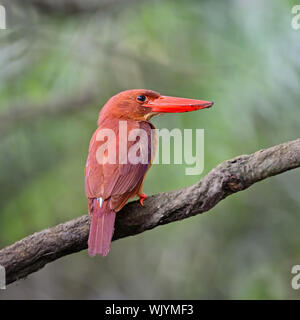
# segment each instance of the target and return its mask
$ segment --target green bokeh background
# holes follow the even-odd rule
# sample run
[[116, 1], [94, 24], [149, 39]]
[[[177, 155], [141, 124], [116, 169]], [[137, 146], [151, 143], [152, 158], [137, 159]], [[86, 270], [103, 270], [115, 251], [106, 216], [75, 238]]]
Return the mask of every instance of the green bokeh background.
[[[7, 7], [8, 29], [0, 31], [0, 249], [32, 233], [87, 213], [84, 189], [84, 168], [90, 137], [95, 129], [99, 110], [110, 96], [127, 88], [147, 88], [169, 95], [214, 100], [214, 108], [197, 113], [168, 115], [152, 119], [157, 128], [205, 128], [205, 172], [200, 176], [185, 176], [185, 165], [154, 165], [148, 175], [144, 189], [148, 195], [179, 188], [195, 183], [221, 161], [300, 137], [299, 136], [300, 105], [300, 31], [291, 28], [292, 8], [296, 1], [267, 0], [193, 1], [95, 1], [87, 1], [74, 11], [65, 9], [55, 1], [48, 7], [35, 5], [48, 1], [18, 1], [3, 2]], [[300, 263], [300, 178], [298, 169], [261, 182], [223, 201], [207, 213], [179, 222], [160, 227], [136, 236], [114, 242], [107, 258], [90, 258], [85, 251], [62, 258], [27, 278], [9, 286], [6, 291], [0, 291], [0, 299], [14, 298], [21, 299], [236, 299], [299, 299], [300, 292], [291, 288], [291, 266]]]

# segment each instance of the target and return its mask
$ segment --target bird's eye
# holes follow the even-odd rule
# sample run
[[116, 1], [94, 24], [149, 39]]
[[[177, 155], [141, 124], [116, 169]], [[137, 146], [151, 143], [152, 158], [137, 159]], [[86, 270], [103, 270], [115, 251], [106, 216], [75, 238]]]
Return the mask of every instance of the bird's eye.
[[142, 102], [146, 101], [146, 96], [144, 95], [139, 95], [137, 98], [137, 100]]

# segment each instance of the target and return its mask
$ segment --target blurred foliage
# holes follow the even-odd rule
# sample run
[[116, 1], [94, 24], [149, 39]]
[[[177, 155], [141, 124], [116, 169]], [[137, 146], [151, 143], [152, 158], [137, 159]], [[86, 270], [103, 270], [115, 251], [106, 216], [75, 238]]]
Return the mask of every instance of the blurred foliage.
[[[5, 246], [29, 234], [87, 213], [83, 184], [84, 168], [90, 137], [96, 126], [99, 109], [111, 95], [129, 88], [144, 88], [156, 90], [164, 94], [212, 100], [216, 103], [212, 109], [196, 113], [164, 116], [153, 120], [157, 128], [205, 128], [205, 171], [202, 176], [223, 160], [294, 139], [299, 137], [300, 102], [300, 32], [291, 28], [291, 9], [293, 1], [251, 1], [241, 0], [219, 1], [125, 1], [122, 6], [117, 0], [106, 6], [84, 11], [84, 7], [72, 10], [42, 6], [43, 0], [25, 3], [10, 1], [8, 13], [8, 29], [0, 32], [0, 189], [0, 248]], [[0, 292], [0, 298], [78, 298], [85, 299], [108, 298], [209, 299], [213, 298], [270, 299], [299, 298], [299, 293], [290, 287], [292, 266], [300, 262], [299, 170], [260, 183], [223, 201], [209, 213], [176, 223], [160, 227], [140, 235], [114, 242], [108, 258], [89, 258], [86, 251], [63, 258], [24, 280], [12, 285], [4, 292]], [[200, 176], [185, 176], [185, 165], [154, 165], [147, 178], [144, 191], [151, 194], [187, 186], [199, 180]], [[73, 109], [72, 99], [79, 100], [87, 94], [88, 100]], [[51, 112], [51, 106], [65, 106], [69, 108]], [[114, 3], [118, 3], [118, 10], [114, 10]]]

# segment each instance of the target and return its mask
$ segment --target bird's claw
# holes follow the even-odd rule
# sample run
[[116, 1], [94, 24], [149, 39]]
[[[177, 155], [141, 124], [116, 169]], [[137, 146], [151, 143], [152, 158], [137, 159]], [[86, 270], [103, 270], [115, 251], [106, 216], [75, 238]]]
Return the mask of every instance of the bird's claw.
[[140, 198], [139, 201], [142, 207], [143, 206], [144, 208], [144, 200], [147, 199], [147, 195], [143, 193], [142, 193], [137, 196]]

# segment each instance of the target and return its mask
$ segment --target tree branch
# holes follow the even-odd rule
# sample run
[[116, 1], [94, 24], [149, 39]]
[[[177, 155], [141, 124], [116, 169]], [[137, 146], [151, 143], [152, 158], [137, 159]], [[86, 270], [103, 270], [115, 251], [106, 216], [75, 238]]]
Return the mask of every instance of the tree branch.
[[93, 91], [89, 91], [87, 90], [82, 92], [75, 97], [64, 99], [54, 99], [47, 103], [43, 105], [31, 105], [25, 106], [17, 105], [10, 108], [6, 113], [0, 114], [0, 132], [1, 136], [8, 130], [19, 124], [24, 124], [29, 123], [33, 121], [42, 117], [54, 117], [58, 115], [70, 113], [74, 112], [78, 110], [82, 110], [85, 106], [91, 104], [97, 100], [98, 95]]
[[[27, 0], [25, 4], [23, 0], [16, 0], [13, 4], [27, 10], [32, 7], [36, 9], [40, 13], [47, 15], [61, 15], [65, 17], [71, 16], [75, 16], [85, 14], [89, 14], [99, 12], [106, 14], [114, 12], [123, 8], [129, 5], [133, 2], [138, 2], [135, 0], [85, 0], [86, 1], [78, 0]], [[9, 5], [11, 1], [7, 0], [2, 0], [5, 6]]]
[[[218, 204], [221, 200], [234, 193], [246, 189], [256, 182], [295, 168], [300, 167], [300, 139], [298, 139], [247, 155], [242, 155], [230, 160], [225, 161], [212, 170], [200, 181], [194, 185], [178, 190], [151, 196], [145, 202], [145, 208], [141, 207], [137, 201], [127, 204], [117, 216], [115, 229], [114, 240], [137, 234], [164, 224], [184, 219], [209, 210]], [[33, 234], [0, 251], [0, 264], [6, 268], [7, 284], [11, 283], [28, 275], [42, 268], [48, 263], [67, 255], [87, 248], [87, 243], [89, 228], [89, 217], [86, 215], [79, 218]]]

